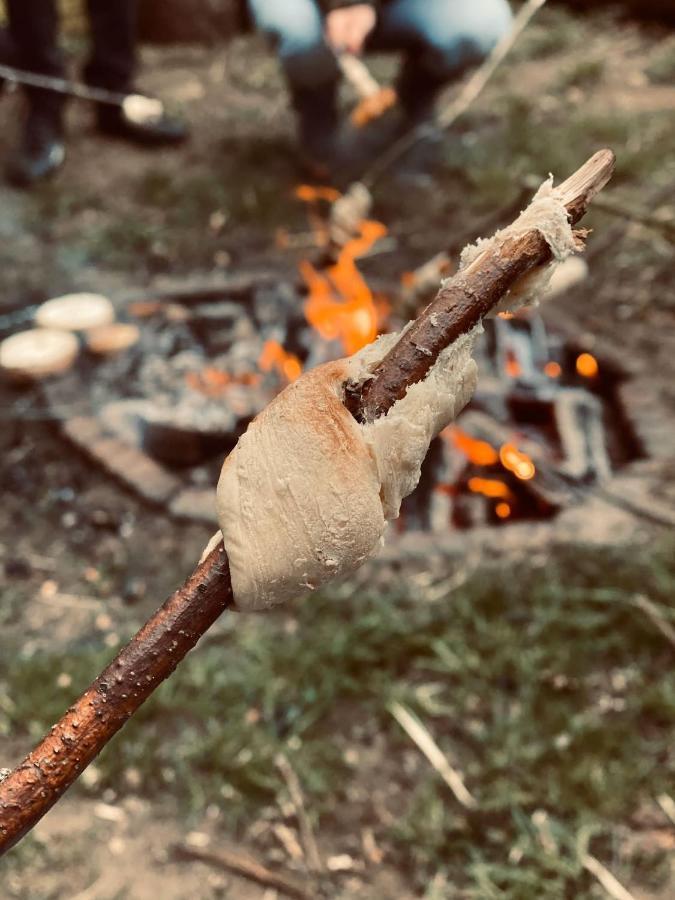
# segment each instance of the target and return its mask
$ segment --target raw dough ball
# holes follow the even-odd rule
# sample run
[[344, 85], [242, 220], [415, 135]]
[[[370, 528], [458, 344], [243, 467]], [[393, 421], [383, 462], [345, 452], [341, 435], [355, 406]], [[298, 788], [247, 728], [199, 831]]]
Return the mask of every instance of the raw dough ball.
[[73, 293], [48, 300], [39, 307], [35, 316], [35, 323], [40, 327], [59, 329], [66, 331], [85, 331], [92, 328], [109, 324], [115, 320], [115, 314], [114, 307], [109, 299], [102, 295], [90, 293]]
[[79, 350], [79, 342], [75, 336], [64, 331], [37, 328], [18, 333], [4, 340], [0, 345], [0, 367], [12, 377], [18, 379], [36, 379], [63, 372], [73, 365]]

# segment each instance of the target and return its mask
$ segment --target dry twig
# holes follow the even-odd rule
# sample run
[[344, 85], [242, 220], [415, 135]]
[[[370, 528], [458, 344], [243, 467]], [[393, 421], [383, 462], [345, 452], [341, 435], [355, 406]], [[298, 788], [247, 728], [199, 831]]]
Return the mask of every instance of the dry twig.
[[312, 895], [297, 883], [286, 875], [273, 871], [250, 857], [228, 850], [221, 849], [217, 852], [209, 852], [195, 849], [183, 844], [178, 844], [173, 846], [173, 854], [176, 859], [187, 861], [199, 861], [235, 874], [269, 888], [273, 888], [286, 895], [297, 900], [309, 900]]
[[633, 599], [634, 605], [643, 611], [655, 626], [672, 646], [675, 649], [675, 628], [664, 618], [657, 605], [641, 594], [636, 594]]
[[581, 863], [586, 870], [594, 876], [609, 896], [617, 900], [637, 900], [598, 859], [588, 854], [584, 854], [581, 859]]
[[477, 801], [467, 788], [459, 771], [452, 767], [432, 736], [420, 720], [400, 703], [395, 702], [390, 705], [389, 710], [392, 715], [415, 743], [442, 778], [460, 804], [467, 809], [476, 809]]
[[285, 756], [280, 753], [275, 759], [275, 763], [285, 782], [288, 789], [290, 799], [298, 821], [303, 848], [310, 871], [317, 873], [323, 872], [323, 865], [310, 821], [305, 808], [304, 799], [300, 783], [296, 773]]
[[[180, 587], [140, 630], [23, 761], [0, 784], [0, 855], [8, 850], [39, 821], [135, 711], [173, 670], [210, 626], [233, 601], [227, 556], [221, 540]], [[424, 378], [442, 350], [473, 327], [500, 299], [518, 277], [549, 258], [549, 247], [538, 232], [529, 232], [524, 236], [503, 243], [499, 257], [489, 250], [479, 255], [458, 281], [451, 278], [382, 362], [360, 397], [353, 389], [349, 396], [349, 407], [358, 418], [370, 420], [389, 409], [408, 387]], [[614, 155], [607, 149], [598, 153], [557, 189], [574, 223], [582, 216], [594, 195], [607, 183], [613, 169]], [[419, 351], [410, 338], [432, 351], [420, 359]], [[431, 338], [420, 337], [432, 331]]]

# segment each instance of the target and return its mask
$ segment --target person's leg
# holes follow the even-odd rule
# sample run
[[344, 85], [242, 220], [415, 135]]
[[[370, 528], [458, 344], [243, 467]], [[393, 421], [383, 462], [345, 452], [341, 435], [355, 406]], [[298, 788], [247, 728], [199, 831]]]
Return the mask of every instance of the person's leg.
[[338, 121], [337, 108], [337, 89], [339, 70], [334, 54], [325, 42], [323, 30], [323, 18], [316, 0], [249, 0], [250, 9], [257, 27], [271, 38], [275, 45], [288, 83], [292, 104], [297, 114], [301, 148], [315, 160], [328, 159], [333, 152]]
[[[88, 84], [119, 93], [132, 93], [136, 69], [137, 23], [137, 0], [87, 0], [93, 50], [83, 73]], [[187, 130], [183, 122], [165, 113], [148, 118], [131, 118], [123, 107], [102, 103], [97, 106], [96, 116], [98, 129], [108, 135], [145, 145], [178, 144], [187, 137]]]
[[483, 60], [511, 24], [511, 12], [507, 0], [393, 0], [383, 6], [378, 28], [373, 38], [373, 45], [386, 49], [405, 49], [407, 53], [398, 86], [400, 100], [404, 108], [415, 119], [424, 117], [430, 112], [436, 95], [444, 84], [461, 76], [467, 69]]
[[[20, 141], [8, 160], [7, 179], [16, 186], [27, 187], [51, 174], [59, 168], [65, 159], [65, 148], [63, 140], [63, 119], [64, 95], [49, 90], [28, 88], [26, 92], [28, 101], [28, 110], [22, 129]], [[64, 65], [58, 42], [58, 14], [55, 0], [7, 0], [7, 10], [14, 55], [12, 62], [20, 68], [42, 75], [64, 77]]]
[[[10, 33], [15, 53], [15, 63], [19, 68], [47, 76], [63, 77], [65, 72], [63, 59], [58, 42], [58, 13], [56, 0], [7, 0], [6, 5]], [[32, 88], [28, 88], [27, 92], [32, 105], [60, 114], [64, 101], [64, 96], [51, 91]]]
[[275, 45], [291, 89], [304, 89], [336, 83], [339, 77], [339, 69], [334, 55], [324, 40], [324, 28], [323, 17], [316, 0], [249, 0], [249, 4], [256, 26], [271, 38]]
[[137, 6], [136, 0], [87, 0], [92, 46], [92, 51], [84, 72], [85, 81], [91, 85], [121, 92], [130, 91], [134, 79], [136, 64], [136, 40]]

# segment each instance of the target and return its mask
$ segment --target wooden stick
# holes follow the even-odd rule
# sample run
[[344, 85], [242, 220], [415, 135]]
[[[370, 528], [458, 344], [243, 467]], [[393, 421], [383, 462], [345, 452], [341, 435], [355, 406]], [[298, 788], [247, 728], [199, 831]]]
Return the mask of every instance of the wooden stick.
[[217, 618], [233, 602], [227, 557], [221, 542], [142, 628], [17, 768], [0, 782], [0, 855], [7, 850], [39, 821], [128, 719], [173, 670]]
[[[541, 233], [535, 230], [518, 237], [508, 238], [500, 247], [485, 250], [468, 267], [446, 282], [432, 301], [374, 371], [373, 378], [355, 391], [348, 388], [347, 405], [360, 421], [372, 421], [384, 414], [405, 394], [409, 386], [423, 380], [432, 367], [440, 352], [474, 327], [499, 301], [520, 277], [551, 258], [549, 246]], [[556, 194], [567, 209], [571, 223], [575, 224], [583, 215], [593, 197], [608, 181], [614, 169], [615, 157], [611, 150], [601, 150], [556, 189]]]
[[[221, 613], [233, 603], [228, 560], [221, 540], [183, 584], [151, 618], [17, 768], [0, 780], [0, 856], [8, 850], [39, 821], [128, 719], [172, 671]], [[549, 258], [549, 247], [537, 231], [507, 242], [509, 248], [501, 247], [501, 260], [491, 251], [482, 252], [464, 274], [469, 274], [472, 293], [454, 291], [447, 285], [417, 319], [414, 328], [417, 334], [426, 334], [438, 309], [443, 313], [441, 327], [436, 326], [431, 356], [420, 359], [409, 330], [378, 367], [376, 376], [359, 397], [353, 390], [349, 396], [350, 407], [358, 418], [370, 418], [391, 405], [428, 372], [441, 350], [476, 324], [502, 296], [519, 275]], [[558, 189], [573, 222], [583, 215], [591, 199], [610, 178], [615, 156], [607, 149], [595, 155]]]

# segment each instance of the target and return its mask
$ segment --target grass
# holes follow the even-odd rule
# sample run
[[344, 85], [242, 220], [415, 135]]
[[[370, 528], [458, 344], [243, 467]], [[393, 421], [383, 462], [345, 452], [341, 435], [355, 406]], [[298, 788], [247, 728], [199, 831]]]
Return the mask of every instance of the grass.
[[485, 209], [497, 208], [516, 193], [523, 179], [532, 174], [543, 176], [552, 171], [558, 180], [576, 169], [583, 160], [602, 147], [612, 147], [617, 155], [617, 167], [612, 183], [613, 189], [622, 188], [630, 193], [649, 185], [651, 191], [668, 177], [663, 165], [663, 145], [669, 141], [671, 128], [668, 117], [649, 113], [589, 112], [582, 109], [561, 110], [559, 115], [544, 114], [527, 96], [509, 93], [500, 104], [502, 112], [498, 121], [488, 121], [479, 111], [468, 115], [464, 126], [478, 138], [463, 144], [454, 144], [447, 171], [461, 177], [475, 204], [483, 204]]
[[654, 53], [652, 58], [646, 67], [645, 72], [650, 81], [655, 84], [672, 85], [675, 80], [675, 40], [671, 39], [660, 44]]
[[[297, 606], [297, 617], [240, 620], [234, 633], [212, 636], [157, 693], [96, 761], [101, 777], [97, 787], [124, 791], [125, 772], [134, 767], [142, 776], [143, 791], [153, 797], [168, 792], [195, 813], [214, 801], [226, 804], [229, 831], [237, 833], [273, 804], [282, 786], [272, 760], [283, 749], [300, 775], [312, 814], [322, 828], [330, 828], [358, 778], [400, 786], [396, 823], [380, 836], [417, 889], [439, 872], [474, 898], [592, 897], [591, 880], [579, 861], [586, 845], [621, 877], [657, 885], [665, 876], [661, 855], [624, 856], [616, 849], [617, 826], [627, 826], [640, 806], [672, 788], [675, 766], [671, 740], [675, 717], [673, 649], [631, 601], [637, 591], [647, 594], [671, 622], [675, 570], [672, 542], [628, 555], [560, 547], [550, 559], [508, 571], [488, 569], [441, 601], [425, 602], [424, 597], [324, 594]], [[79, 645], [47, 657], [4, 654], [0, 664], [0, 733], [37, 737], [109, 657], [91, 645]], [[413, 747], [386, 710], [393, 698], [404, 702], [417, 713], [461, 771], [479, 802], [479, 811], [469, 813], [459, 806], [415, 751], [413, 768], [401, 764]], [[346, 748], [367, 746], [379, 734], [386, 741], [382, 773], [362, 773], [344, 758]], [[60, 673], [71, 675], [73, 685], [65, 690], [55, 684]], [[357, 814], [361, 821], [374, 821], [367, 800]], [[549, 841], [542, 839], [543, 816]]]

